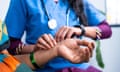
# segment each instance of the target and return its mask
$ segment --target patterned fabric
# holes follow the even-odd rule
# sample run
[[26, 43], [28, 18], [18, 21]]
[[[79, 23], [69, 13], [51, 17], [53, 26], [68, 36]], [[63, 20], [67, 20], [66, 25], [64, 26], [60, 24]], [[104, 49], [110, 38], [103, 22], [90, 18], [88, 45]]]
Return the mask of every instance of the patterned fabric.
[[0, 55], [0, 62], [3, 62], [3, 60], [6, 56], [7, 55], [1, 54]]
[[[8, 55], [8, 51], [7, 53], [5, 49], [9, 47], [9, 40], [6, 27], [4, 23], [3, 24], [1, 20], [0, 22], [0, 72], [32, 72], [30, 68], [24, 64], [22, 64], [15, 58], [13, 57], [15, 56], [11, 56], [9, 53]], [[24, 68], [26, 69], [23, 69]]]
[[8, 40], [9, 40], [7, 32], [6, 26], [0, 19], [0, 51], [4, 49], [8, 48], [9, 44]]
[[16, 67], [20, 65], [19, 61], [16, 60], [13, 56], [2, 54], [0, 54], [0, 59], [2, 55], [4, 58], [0, 60], [2, 60], [0, 63], [0, 71], [3, 72], [16, 72], [14, 71], [18, 68]]
[[26, 64], [22, 63], [21, 63], [15, 58], [14, 57], [14, 56], [2, 54], [0, 54], [0, 72], [33, 72]]

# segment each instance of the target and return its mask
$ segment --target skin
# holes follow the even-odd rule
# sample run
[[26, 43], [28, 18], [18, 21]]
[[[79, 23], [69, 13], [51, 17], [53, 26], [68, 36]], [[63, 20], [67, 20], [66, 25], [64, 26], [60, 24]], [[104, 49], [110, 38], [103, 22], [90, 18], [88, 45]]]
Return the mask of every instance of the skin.
[[[74, 36], [80, 36], [81, 34], [81, 29], [77, 27], [70, 27], [65, 26], [61, 27], [58, 31], [55, 36], [56, 41], [58, 42], [68, 38], [72, 38]], [[96, 27], [85, 27], [85, 32], [86, 30], [85, 35], [87, 37], [89, 37], [94, 39], [95, 37], [96, 39]]]
[[[94, 44], [90, 42], [84, 41], [86, 40], [72, 39], [67, 39], [65, 40], [64, 40], [56, 44], [53, 48], [49, 49], [45, 50], [47, 49], [43, 50], [39, 49], [34, 52], [34, 57], [36, 61], [37, 65], [41, 67], [42, 66], [48, 62], [52, 59], [59, 56], [60, 57], [62, 57], [69, 61], [73, 63], [77, 63], [88, 62], [91, 56], [92, 56], [92, 52], [94, 47]], [[29, 54], [24, 54], [26, 55], [18, 55], [15, 57], [19, 60], [21, 61], [19, 62], [24, 62], [34, 70], [35, 68], [31, 63], [29, 59]], [[79, 47], [81, 46], [85, 46], [85, 48]], [[36, 46], [33, 47], [38, 47], [36, 43]], [[37, 42], [38, 44], [40, 43], [38, 42]], [[47, 42], [46, 40], [45, 42]]]
[[51, 34], [47, 34], [49, 35], [45, 34], [43, 35], [39, 38], [37, 42], [38, 42], [37, 45], [38, 48], [45, 49], [50, 49], [54, 47], [57, 43], [54, 38], [53, 38]]
[[[54, 39], [49, 33], [49, 36], [48, 36], [45, 34], [39, 38], [38, 38], [37, 42], [41, 43], [40, 44], [38, 44], [38, 48], [41, 49], [45, 50], [44, 49], [46, 50], [52, 48], [57, 42], [61, 42], [63, 40], [73, 38], [73, 36], [80, 36], [81, 34], [81, 29], [76, 27], [70, 27], [64, 26], [60, 28], [55, 35], [55, 41]], [[85, 32], [86, 30], [85, 35], [87, 37], [89, 37], [94, 39], [95, 37], [96, 39], [96, 27], [85, 27]], [[34, 49], [34, 45], [27, 45], [22, 49], [21, 53], [22, 51], [22, 54], [27, 54], [32, 52], [37, 49]], [[44, 42], [45, 38], [47, 42], [47, 43]], [[50, 41], [51, 39], [52, 41], [51, 43]], [[52, 43], [53, 41], [53, 45]], [[50, 40], [49, 39], [50, 37]]]
[[[35, 48], [34, 53], [34, 58], [38, 66], [40, 67], [42, 66], [51, 60], [56, 57], [61, 57], [73, 63], [77, 63], [88, 62], [92, 54], [93, 48], [94, 48], [94, 44], [90, 42], [84, 40], [76, 39], [67, 39], [57, 43], [54, 38], [50, 35], [48, 34], [46, 34], [44, 35], [38, 39], [37, 43], [34, 45], [30, 47], [33, 47], [34, 50]], [[35, 70], [36, 69], [32, 64], [29, 57], [31, 55], [29, 54], [24, 54], [20, 55], [15, 55], [15, 58], [19, 60], [22, 64], [23, 62], [26, 63], [31, 69]], [[7, 50], [4, 50], [0, 52], [0, 53], [5, 54], [9, 54]], [[41, 47], [48, 47], [48, 49], [41, 49]], [[85, 46], [85, 48], [80, 47], [82, 46]], [[42, 41], [44, 44], [41, 45]], [[49, 42], [51, 43], [48, 43]], [[47, 45], [49, 46], [46, 46]]]
[[[36, 44], [36, 48], [35, 51], [40, 49], [40, 50], [47, 50], [53, 48], [58, 43], [58, 44], [61, 43], [62, 41], [61, 42], [56, 42], [56, 40], [50, 34], [47, 35], [47, 34], [44, 34], [43, 36], [38, 39], [38, 41], [37, 41], [38, 43]], [[75, 47], [76, 46], [76, 44], [73, 44], [71, 42], [73, 42], [74, 40], [79, 40], [79, 39], [71, 39], [71, 41], [63, 40], [63, 41], [66, 41], [64, 42], [65, 45], [68, 45], [71, 44], [72, 46], [69, 47]], [[89, 52], [90, 56], [92, 56], [92, 50], [93, 50], [92, 48], [90, 48], [89, 50], [87, 49], [85, 50], [85, 49], [81, 49], [85, 51]], [[87, 45], [88, 43], [87, 41], [84, 40], [82, 40], [83, 44], [82, 44], [83, 46], [89, 46], [89, 45]], [[93, 43], [91, 43], [94, 49], [94, 44]], [[90, 46], [91, 47], [91, 46]], [[82, 52], [81, 53], [82, 53]]]
[[[49, 50], [55, 47], [53, 47], [54, 44], [56, 48], [57, 45], [57, 47], [60, 46], [60, 50], [63, 50], [61, 52], [67, 51], [64, 53], [59, 54], [62, 55], [66, 57], [72, 56], [71, 57], [70, 59], [68, 57], [68, 60], [72, 60], [76, 59], [74, 58], [74, 54], [79, 56], [78, 59], [79, 60], [83, 59], [81, 60], [85, 61], [89, 61], [89, 59], [92, 55], [93, 47], [94, 49], [94, 44], [84, 40], [76, 39], [67, 39], [57, 43], [50, 34], [49, 37], [44, 37], [48, 35], [47, 34], [43, 35], [43, 36], [39, 38], [37, 42], [38, 42], [36, 45], [36, 51], [40, 49], [41, 50]], [[84, 46], [87, 48], [82, 48], [79, 46]], [[68, 49], [69, 47], [71, 50], [70, 52]], [[41, 40], [42, 38], [45, 40]], [[46, 39], [43, 38], [48, 38]], [[52, 43], [47, 43], [50, 42]], [[77, 62], [76, 60], [75, 62]], [[42, 44], [43, 43], [45, 44]], [[44, 48], [45, 47], [47, 48]], [[79, 59], [80, 58], [82, 59]]]
[[[33, 45], [25, 45], [21, 52], [21, 54], [28, 54], [32, 52], [40, 49], [41, 50], [47, 50], [53, 48], [57, 43], [53, 37], [49, 34], [46, 34], [42, 35], [42, 36], [38, 38], [37, 43]], [[34, 47], [35, 46], [37, 47]]]

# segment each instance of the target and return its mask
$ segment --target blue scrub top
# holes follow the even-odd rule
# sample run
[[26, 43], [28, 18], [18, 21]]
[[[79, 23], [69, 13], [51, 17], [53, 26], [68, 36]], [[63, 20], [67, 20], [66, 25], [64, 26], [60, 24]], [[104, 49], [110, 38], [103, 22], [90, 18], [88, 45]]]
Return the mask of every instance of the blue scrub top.
[[[68, 0], [59, 0], [58, 4], [54, 3], [53, 0], [43, 0], [43, 4], [42, 4], [41, 0], [11, 0], [10, 6], [7, 14], [5, 22], [6, 22], [8, 29], [9, 36], [17, 38], [21, 38], [25, 30], [26, 32], [26, 43], [30, 44], [34, 44], [38, 38], [40, 36], [44, 34], [45, 33], [49, 33], [53, 35], [54, 36], [56, 32], [57, 32], [59, 28], [66, 25], [68, 21], [68, 26], [72, 26], [76, 25], [80, 23], [73, 9], [69, 8]], [[73, 64], [67, 61], [62, 58], [55, 58], [45, 65], [45, 68], [39, 70], [43, 70], [41, 72], [47, 71], [52, 72], [52, 70], [61, 69], [61, 68], [70, 67], [79, 67], [85, 69], [89, 66], [87, 63], [77, 64]], [[89, 26], [95, 26], [99, 24], [104, 20], [105, 20], [105, 16], [101, 14], [98, 10], [91, 5], [88, 0], [83, 0], [84, 2], [85, 9], [84, 10], [87, 17]], [[50, 29], [48, 25], [48, 18], [51, 19], [55, 19], [57, 22], [57, 27], [54, 29]], [[45, 11], [47, 12], [48, 16], [46, 15]], [[45, 8], [43, 6], [44, 4]]]

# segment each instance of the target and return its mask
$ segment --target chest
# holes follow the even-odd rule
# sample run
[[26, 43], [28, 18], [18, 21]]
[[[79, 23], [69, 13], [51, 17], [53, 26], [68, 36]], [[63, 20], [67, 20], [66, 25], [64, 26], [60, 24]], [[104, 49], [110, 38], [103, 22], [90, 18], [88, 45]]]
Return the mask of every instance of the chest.
[[57, 24], [57, 25], [56, 29], [53, 29], [57, 31], [60, 27], [67, 25], [69, 26], [73, 26], [80, 23], [79, 22], [77, 19], [77, 17], [73, 9], [69, 7], [69, 6], [68, 2], [63, 2], [60, 0], [57, 4], [51, 0], [40, 0], [42, 1], [38, 1], [40, 2], [36, 4], [36, 3], [31, 4], [33, 5], [29, 5], [28, 14], [28, 19], [27, 23], [28, 21], [27, 25], [28, 23], [27, 27], [31, 26], [32, 28], [34, 27], [39, 28], [39, 29], [44, 27], [45, 29], [49, 30], [49, 28], [48, 24], [49, 20], [54, 19], [56, 20]]

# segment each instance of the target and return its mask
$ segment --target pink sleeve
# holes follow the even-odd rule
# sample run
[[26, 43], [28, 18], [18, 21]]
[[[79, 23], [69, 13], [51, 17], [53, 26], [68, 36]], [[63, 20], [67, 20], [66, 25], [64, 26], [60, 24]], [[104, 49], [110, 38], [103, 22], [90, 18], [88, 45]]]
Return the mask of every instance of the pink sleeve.
[[20, 43], [21, 45], [22, 43], [20, 39], [18, 39], [14, 38], [10, 37], [10, 47], [8, 48], [8, 52], [13, 55], [16, 55], [16, 49]]
[[112, 36], [112, 32], [111, 28], [107, 22], [105, 21], [103, 21], [103, 23], [102, 21], [98, 27], [101, 29], [102, 33], [101, 39], [110, 38]]

